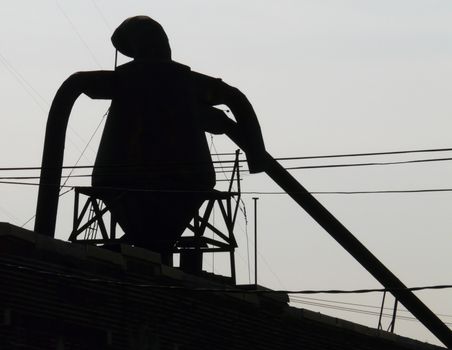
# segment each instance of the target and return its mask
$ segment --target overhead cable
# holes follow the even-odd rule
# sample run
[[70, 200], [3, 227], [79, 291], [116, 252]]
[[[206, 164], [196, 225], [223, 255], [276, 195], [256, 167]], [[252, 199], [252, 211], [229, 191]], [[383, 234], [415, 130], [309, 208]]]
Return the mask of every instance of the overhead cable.
[[[314, 195], [351, 195], [374, 194], [387, 194], [420, 193], [450, 192], [452, 192], [452, 188], [432, 188], [430, 189], [420, 189], [398, 190], [381, 190], [359, 191], [311, 191], [310, 193]], [[204, 193], [211, 192], [206, 190], [203, 191], [197, 190], [153, 189], [146, 189], [122, 187], [95, 187], [99, 189], [136, 192], [153, 192], [166, 193], [164, 192], [173, 193], [177, 192], [180, 193]], [[287, 195], [287, 193], [282, 191], [241, 191], [241, 195]], [[0, 181], [0, 184], [33, 186], [39, 186], [39, 183], [24, 182], [16, 181]], [[60, 186], [63, 188], [69, 188], [71, 189], [78, 186], [72, 185]], [[224, 180], [217, 180], [218, 183]], [[46, 184], [42, 185], [46, 187]]]
[[[322, 303], [317, 302], [313, 302], [297, 300], [290, 301], [296, 304], [301, 304], [323, 308], [328, 308], [326, 309], [341, 311], [350, 312], [367, 315], [374, 316], [379, 316], [380, 312], [356, 308], [340, 306]], [[415, 317], [407, 316], [398, 314], [396, 316], [397, 320], [418, 321]], [[386, 313], [382, 313], [381, 316], [386, 317], [392, 318], [393, 314]], [[443, 323], [447, 325], [452, 325], [452, 323], [448, 322]]]
[[245, 294], [260, 294], [264, 295], [281, 294], [363, 294], [374, 293], [391, 292], [403, 290], [412, 292], [416, 291], [437, 290], [452, 289], [452, 284], [431, 285], [402, 288], [383, 288], [361, 289], [346, 290], [338, 289], [312, 290], [282, 290], [260, 289], [253, 290], [236, 288], [218, 288], [196, 287], [189, 287], [185, 286], [148, 283], [139, 283], [120, 280], [98, 278], [81, 275], [56, 272], [57, 271], [44, 270], [28, 266], [14, 264], [6, 262], [0, 262], [0, 266], [25, 271], [67, 279], [73, 279], [86, 282], [99, 283], [111, 285], [123, 286], [143, 288], [180, 291], [195, 292], [222, 293]]
[[[103, 115], [97, 126], [81, 152], [75, 164], [77, 166], [80, 161], [84, 155], [84, 154], [88, 148], [92, 140], [96, 134], [98, 130], [107, 116], [110, 110], [110, 108], [109, 107]], [[76, 168], [72, 168], [66, 178], [62, 186], [60, 187], [62, 188], [66, 185], [69, 179], [72, 175], [75, 169]]]
[[358, 163], [338, 164], [315, 165], [309, 166], [303, 166], [285, 167], [286, 170], [313, 169], [328, 168], [356, 167], [371, 166], [401, 165], [402, 164], [425, 163], [426, 162], [435, 162], [450, 161], [452, 160], [451, 156], [446, 158], [435, 158], [421, 159], [402, 161], [377, 162]]
[[109, 32], [111, 32], [113, 31], [112, 28], [109, 23], [105, 17], [103, 13], [97, 4], [95, 0], [92, 0], [92, 2], [96, 10], [100, 16], [100, 17], [105, 25]]
[[287, 157], [283, 157], [275, 158], [277, 160], [290, 160], [311, 159], [334, 158], [357, 157], [371, 156], [392, 155], [418, 153], [443, 152], [447, 152], [452, 151], [452, 148], [435, 148], [431, 149], [422, 149], [412, 150], [390, 151], [375, 152], [359, 153], [337, 154], [327, 155], [302, 156]]
[[[37, 170], [42, 170], [42, 167], [34, 166], [28, 167], [0, 167], [0, 171], [16, 171]], [[95, 167], [103, 168], [103, 166], [97, 165], [71, 165], [67, 166], [62, 166], [61, 169], [91, 169]], [[200, 166], [206, 164], [211, 164], [211, 163], [215, 164], [224, 163], [233, 163], [236, 161], [213, 161], [211, 162], [205, 162], [189, 163], [192, 164], [199, 164]], [[118, 168], [118, 169], [130, 167], [129, 165], [116, 164], [118, 165], [112, 165], [104, 166], [106, 168]], [[177, 162], [173, 162], [170, 161], [166, 162], [157, 162], [154, 164], [160, 166], [163, 165], [171, 165]], [[229, 166], [215, 166], [216, 169], [229, 169], [234, 167], [231, 165]], [[241, 162], [243, 161], [238, 161]]]
[[[23, 223], [20, 227], [22, 228], [26, 225], [32, 220], [36, 217], [36, 214], [33, 214], [32, 216]], [[61, 192], [59, 193], [59, 197], [61, 197], [72, 191], [74, 188], [72, 187], [66, 190], [67, 191]]]
[[[32, 99], [45, 115], [48, 113], [49, 103], [27, 80], [7, 59], [4, 55], [0, 53], [0, 61], [22, 87], [25, 91]], [[81, 135], [70, 125], [68, 125], [69, 130], [82, 141], [85, 141]], [[80, 150], [76, 143], [68, 136], [69, 142], [78, 150]]]
[[85, 47], [88, 52], [93, 60], [97, 65], [100, 69], [102, 66], [87, 43], [82, 36], [76, 27], [74, 23], [69, 17], [62, 7], [58, 0], [56, 2], [56, 3], [59, 10], [65, 18], [72, 28], [77, 36]]
[[[346, 302], [335, 300], [315, 298], [303, 296], [295, 295], [291, 295], [289, 296], [291, 301], [299, 301], [301, 302], [306, 300], [311, 301], [321, 302], [328, 303], [353, 306], [369, 308], [377, 310], [381, 310], [381, 306], [372, 305], [356, 303]], [[446, 314], [437, 314], [435, 315], [448, 318], [452, 318], [452, 315]], [[398, 312], [411, 313], [407, 310], [399, 307], [396, 312]], [[393, 308], [384, 307], [383, 310], [392, 311], [393, 311]]]
[[[355, 167], [378, 166], [397, 165], [421, 163], [439, 162], [452, 161], [452, 157], [447, 157], [443, 158], [431, 158], [399, 161], [377, 162], [355, 163], [331, 164], [311, 165], [284, 167], [285, 170], [291, 170], [333, 168]], [[0, 171], [16, 171], [37, 170], [41, 170], [41, 167], [1, 167]], [[196, 165], [215, 164], [234, 163], [236, 160], [218, 160], [220, 161], [190, 163]], [[63, 166], [62, 169], [90, 169], [95, 167], [95, 165], [74, 165], [70, 166]], [[117, 165], [109, 165], [108, 168], [122, 168], [130, 166], [128, 165], [123, 165], [119, 164]], [[155, 164], [162, 165], [176, 163], [169, 160], [166, 162], [159, 162]], [[240, 171], [248, 172], [247, 168]], [[227, 166], [217, 167], [220, 168], [228, 168]], [[247, 162], [244, 160], [240, 160], [237, 162]], [[274, 158], [278, 161], [282, 159]], [[233, 168], [230, 165], [229, 168]]]

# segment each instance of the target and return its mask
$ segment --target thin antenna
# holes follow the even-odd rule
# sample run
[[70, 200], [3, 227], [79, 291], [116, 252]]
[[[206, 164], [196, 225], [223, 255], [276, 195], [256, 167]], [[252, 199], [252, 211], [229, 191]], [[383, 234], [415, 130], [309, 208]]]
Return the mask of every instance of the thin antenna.
[[255, 277], [254, 275], [255, 285], [256, 289], [257, 289], [258, 281], [258, 277], [257, 279], [258, 274], [257, 255], [257, 202], [259, 198], [257, 197], [253, 197], [254, 205], [254, 246], [255, 244], [254, 254], [255, 262], [254, 260], [255, 270]]

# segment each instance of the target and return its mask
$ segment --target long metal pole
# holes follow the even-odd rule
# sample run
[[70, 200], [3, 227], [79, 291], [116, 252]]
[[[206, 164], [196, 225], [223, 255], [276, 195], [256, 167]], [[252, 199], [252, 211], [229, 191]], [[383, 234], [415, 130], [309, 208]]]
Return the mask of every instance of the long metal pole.
[[255, 274], [254, 279], [256, 288], [257, 288], [258, 282], [258, 272], [257, 253], [257, 203], [258, 199], [257, 197], [253, 197], [254, 205], [254, 260]]
[[267, 164], [266, 173], [289, 195], [343, 247], [386, 288], [390, 290], [393, 295], [397, 299], [447, 347], [452, 349], [452, 331], [425, 305], [387, 268], [346, 228], [289, 173], [272, 157], [267, 153], [266, 158]]

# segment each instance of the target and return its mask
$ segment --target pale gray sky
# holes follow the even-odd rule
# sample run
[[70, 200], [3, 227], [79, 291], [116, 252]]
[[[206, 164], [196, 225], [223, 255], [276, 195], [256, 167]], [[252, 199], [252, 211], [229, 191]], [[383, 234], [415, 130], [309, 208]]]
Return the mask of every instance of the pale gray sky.
[[[275, 157], [452, 147], [450, 132], [452, 128], [452, 2], [445, 0], [389, 0], [200, 1], [118, 1], [96, 0], [64, 1], [34, 0], [0, 1], [0, 99], [0, 167], [39, 166], [48, 107], [59, 85], [73, 72], [83, 70], [112, 69], [114, 60], [114, 51], [109, 39], [114, 28], [128, 16], [142, 14], [151, 16], [163, 25], [169, 36], [174, 59], [240, 88], [250, 99], [258, 115], [269, 152]], [[336, 216], [408, 286], [451, 283], [450, 268], [452, 264], [452, 193], [426, 193], [422, 194], [320, 195], [316, 197]], [[259, 283], [268, 287], [294, 289], [356, 288], [379, 287], [378, 283], [286, 196], [259, 195]], [[340, 169], [298, 170], [292, 173], [311, 191], [410, 189], [452, 187], [452, 162]], [[73, 165], [109, 104], [81, 97], [73, 110], [64, 163]], [[22, 225], [35, 212], [37, 187], [0, 185], [0, 220]], [[437, 313], [452, 315], [452, 291], [418, 292], [422, 300]], [[436, 343], [436, 339], [417, 322], [401, 320], [396, 323], [396, 333]], [[66, 238], [71, 225], [72, 193], [62, 198], [57, 237]], [[280, 190], [264, 174], [244, 177], [243, 191], [265, 191]], [[371, 326], [377, 325], [377, 317], [306, 306], [311, 309]], [[240, 282], [248, 282], [246, 245], [243, 219], [237, 232], [241, 245], [238, 261]], [[346, 162], [390, 161], [434, 157], [452, 157], [452, 153], [388, 156], [342, 160]], [[379, 306], [381, 295], [319, 297]], [[220, 137], [215, 137], [215, 144], [219, 152], [233, 151], [235, 146]], [[80, 163], [93, 164], [96, 146], [95, 141]], [[289, 165], [325, 164], [328, 160], [285, 162]], [[250, 195], [244, 197], [249, 218], [252, 219], [252, 200]], [[1, 172], [0, 176], [33, 175], [38, 173]], [[216, 270], [221, 271], [221, 261], [216, 261]], [[253, 229], [251, 220], [248, 229], [250, 237]], [[452, 317], [442, 317], [445, 322], [452, 322]], [[84, 182], [72, 179], [72, 185]]]

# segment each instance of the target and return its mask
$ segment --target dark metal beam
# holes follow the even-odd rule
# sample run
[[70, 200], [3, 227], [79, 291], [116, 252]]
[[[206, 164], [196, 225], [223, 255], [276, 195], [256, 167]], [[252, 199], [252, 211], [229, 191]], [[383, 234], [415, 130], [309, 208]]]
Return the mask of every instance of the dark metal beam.
[[272, 157], [267, 153], [267, 161], [266, 173], [289, 195], [316, 221], [345, 249], [387, 289], [426, 327], [445, 345], [449, 348], [452, 348], [452, 331], [419, 299], [387, 268], [344, 226], [318, 201], [286, 170]]

